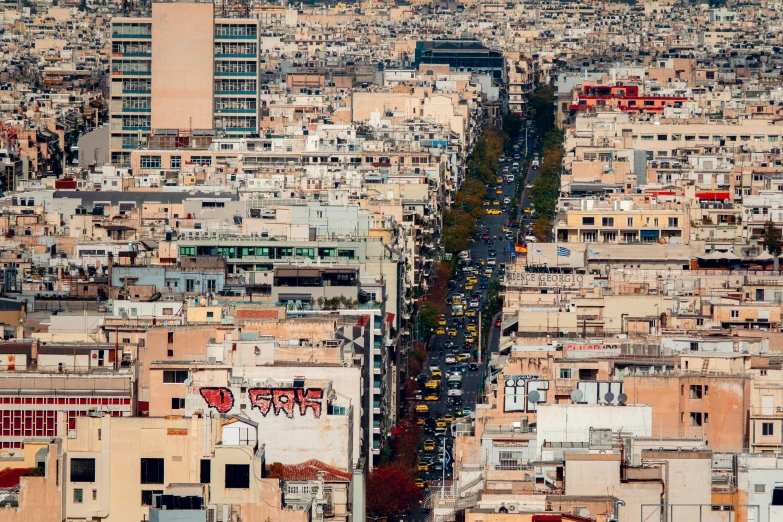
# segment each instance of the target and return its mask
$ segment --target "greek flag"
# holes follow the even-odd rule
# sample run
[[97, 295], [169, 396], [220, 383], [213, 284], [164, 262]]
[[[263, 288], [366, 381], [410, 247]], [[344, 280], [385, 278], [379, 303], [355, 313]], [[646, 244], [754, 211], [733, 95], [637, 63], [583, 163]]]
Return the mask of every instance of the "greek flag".
[[557, 248], [557, 256], [564, 257], [569, 257], [571, 253], [571, 251], [565, 247], [559, 246]]
[[600, 253], [588, 247], [588, 257], [599, 257]]

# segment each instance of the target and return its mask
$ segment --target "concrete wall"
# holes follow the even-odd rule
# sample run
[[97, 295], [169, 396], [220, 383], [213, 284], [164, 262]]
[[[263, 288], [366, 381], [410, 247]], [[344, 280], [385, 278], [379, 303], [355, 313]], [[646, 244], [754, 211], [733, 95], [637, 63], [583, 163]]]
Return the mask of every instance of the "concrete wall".
[[79, 153], [79, 167], [83, 169], [87, 168], [92, 165], [99, 167], [110, 162], [110, 127], [105, 125], [79, 137], [78, 141]]
[[193, 3], [154, 3], [152, 10], [152, 129], [211, 129], [213, 125], [214, 34], [214, 8], [213, 4]]

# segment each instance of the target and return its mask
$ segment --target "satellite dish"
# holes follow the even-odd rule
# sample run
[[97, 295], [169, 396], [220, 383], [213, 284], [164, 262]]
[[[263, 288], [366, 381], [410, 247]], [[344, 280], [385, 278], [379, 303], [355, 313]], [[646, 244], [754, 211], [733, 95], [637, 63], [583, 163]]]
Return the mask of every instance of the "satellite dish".
[[537, 391], [533, 390], [528, 393], [528, 402], [533, 403], [535, 403], [534, 404], [539, 402], [541, 398], [540, 393]]
[[192, 383], [192, 378], [188, 377], [183, 382], [186, 386], [190, 386]]
[[620, 405], [624, 405], [627, 401], [628, 400], [628, 396], [624, 393], [620, 393], [618, 396], [618, 402]]
[[615, 397], [613, 393], [611, 392], [607, 392], [604, 397], [604, 398], [607, 403], [611, 403], [614, 399]]
[[585, 508], [581, 508], [579, 511], [579, 516], [585, 518], [590, 518], [590, 514], [589, 510]]
[[570, 396], [573, 403], [577, 403], [581, 401], [583, 397], [583, 393], [580, 389], [576, 389], [571, 392]]

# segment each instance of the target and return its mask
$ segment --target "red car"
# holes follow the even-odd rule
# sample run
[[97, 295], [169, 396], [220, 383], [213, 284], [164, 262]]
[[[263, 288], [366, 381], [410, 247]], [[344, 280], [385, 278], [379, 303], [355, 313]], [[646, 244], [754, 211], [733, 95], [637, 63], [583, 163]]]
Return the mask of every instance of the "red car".
[[497, 320], [495, 323], [495, 327], [501, 327], [501, 320]]

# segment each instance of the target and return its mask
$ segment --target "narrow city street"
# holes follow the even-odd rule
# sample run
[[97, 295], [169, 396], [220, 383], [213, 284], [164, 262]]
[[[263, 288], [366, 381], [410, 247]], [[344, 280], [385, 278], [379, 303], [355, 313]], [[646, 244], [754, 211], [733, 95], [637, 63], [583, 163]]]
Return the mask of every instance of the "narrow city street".
[[[441, 319], [446, 322], [430, 341], [429, 358], [417, 380], [421, 391], [421, 400], [414, 401], [418, 407], [426, 406], [427, 412], [422, 412], [418, 418], [426, 417], [420, 448], [421, 466], [419, 476], [426, 495], [434, 488], [441, 488], [444, 476], [447, 487], [451, 487], [453, 439], [451, 431], [452, 418], [470, 417], [485, 392], [486, 379], [493, 374], [489, 364], [492, 354], [497, 352], [501, 331], [490, 322], [489, 331], [482, 331], [480, 336], [491, 335], [486, 354], [479, 360], [475, 358], [479, 344], [480, 312], [486, 304], [491, 280], [502, 281], [505, 269], [512, 260], [512, 252], [515, 242], [523, 243], [531, 221], [531, 214], [523, 211], [531, 208], [526, 188], [535, 178], [538, 170], [530, 166], [525, 181], [519, 181], [518, 166], [524, 164], [524, 129], [519, 138], [509, 146], [509, 153], [499, 165], [498, 179], [504, 178], [503, 182], [487, 187], [485, 210], [498, 209], [498, 214], [486, 214], [478, 220], [476, 236], [469, 246], [470, 260], [462, 261], [450, 281], [448, 302], [452, 305], [461, 301], [464, 315], [453, 315], [452, 309]], [[518, 212], [518, 227], [509, 227], [509, 203], [513, 199], [518, 182], [523, 183], [523, 191]], [[461, 375], [461, 395], [454, 391], [449, 397], [449, 388], [459, 386], [449, 375]], [[427, 508], [412, 513], [413, 520], [424, 520], [427, 515]], [[535, 141], [533, 134], [528, 133], [528, 150], [532, 152]], [[437, 389], [428, 389], [427, 384], [437, 379], [441, 384]], [[504, 177], [510, 173], [514, 174], [514, 182], [506, 182]]]

